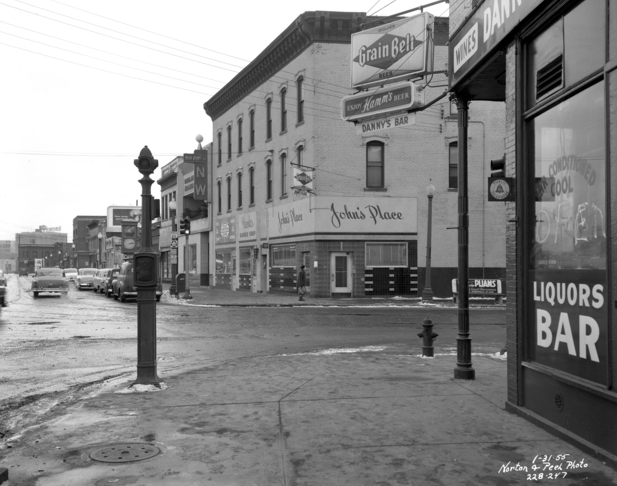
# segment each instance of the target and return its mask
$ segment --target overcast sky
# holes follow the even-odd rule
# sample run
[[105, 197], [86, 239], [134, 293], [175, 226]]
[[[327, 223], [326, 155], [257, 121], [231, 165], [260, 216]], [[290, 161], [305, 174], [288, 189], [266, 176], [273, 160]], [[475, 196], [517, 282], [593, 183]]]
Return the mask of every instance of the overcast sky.
[[[141, 200], [140, 175], [132, 162], [146, 144], [160, 164], [153, 178], [160, 178], [160, 168], [178, 155], [196, 149], [195, 135], [202, 134], [206, 143], [212, 141], [212, 124], [202, 105], [271, 42], [304, 11], [322, 10], [367, 12], [389, 15], [429, 3], [433, 0], [274, 0], [198, 1], [108, 0], [101, 2], [78, 0], [0, 0], [0, 240], [14, 239], [17, 232], [32, 231], [42, 225], [61, 228], [72, 241], [72, 219], [78, 215], [105, 215], [109, 205], [134, 205]], [[448, 4], [442, 3], [427, 10], [437, 16], [448, 16]], [[153, 194], [158, 197], [161, 188], [154, 183]]]

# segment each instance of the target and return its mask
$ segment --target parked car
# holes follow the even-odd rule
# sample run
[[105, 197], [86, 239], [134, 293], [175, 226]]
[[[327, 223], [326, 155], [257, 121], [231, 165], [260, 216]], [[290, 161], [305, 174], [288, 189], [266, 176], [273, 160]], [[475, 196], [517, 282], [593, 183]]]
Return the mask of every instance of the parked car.
[[114, 269], [110, 269], [108, 276], [105, 282], [104, 291], [106, 295], [106, 297], [111, 297], [113, 294], [113, 282], [116, 280], [120, 270], [119, 268], [112, 268]]
[[36, 272], [33, 278], [31, 287], [34, 298], [38, 297], [40, 293], [47, 292], [57, 293], [61, 295], [69, 291], [69, 287], [68, 280], [63, 275], [62, 269], [58, 268], [39, 268]]
[[107, 279], [108, 275], [112, 268], [104, 268], [96, 271], [92, 281], [93, 289], [95, 293], [103, 293], [104, 289], [104, 285]]
[[0, 308], [8, 306], [7, 305], [7, 298], [6, 294], [7, 284], [7, 279], [3, 272], [0, 269]]
[[75, 285], [78, 290], [82, 290], [82, 288], [93, 289], [93, 279], [98, 269], [92, 268], [86, 268], [84, 269], [79, 269], [78, 274], [75, 279]]
[[[124, 262], [121, 267], [116, 279], [113, 283], [113, 295], [115, 300], [120, 299], [121, 302], [126, 302], [127, 298], [137, 298], [137, 290], [134, 286], [134, 281], [133, 262]], [[162, 294], [162, 285], [159, 280], [156, 290], [156, 301], [159, 302]]]
[[75, 279], [79, 271], [75, 268], [65, 268], [64, 271], [64, 276], [70, 281], [75, 281]]

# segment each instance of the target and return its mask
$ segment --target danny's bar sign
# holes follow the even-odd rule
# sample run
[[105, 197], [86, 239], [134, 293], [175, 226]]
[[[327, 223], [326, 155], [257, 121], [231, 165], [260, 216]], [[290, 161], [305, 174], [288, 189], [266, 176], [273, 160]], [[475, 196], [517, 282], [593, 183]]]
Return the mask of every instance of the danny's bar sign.
[[356, 125], [356, 132], [358, 135], [371, 133], [384, 130], [412, 125], [414, 125], [416, 121], [416, 113], [406, 113], [397, 116], [393, 116], [376, 119], [372, 119], [365, 121], [358, 122]]
[[448, 65], [452, 67], [449, 74], [450, 90], [473, 68], [496, 49], [498, 45], [530, 12], [544, 0], [484, 0], [466, 22], [449, 41], [449, 61]]
[[421, 75], [432, 68], [429, 63], [433, 46], [430, 33], [433, 27], [434, 15], [424, 13], [413, 17], [407, 18], [356, 33], [351, 35], [351, 86], [355, 88], [382, 85], [388, 82], [393, 82], [415, 74]]
[[342, 118], [347, 121], [352, 121], [369, 117], [413, 109], [422, 106], [423, 102], [423, 96], [419, 94], [413, 82], [404, 82], [378, 89], [349, 96], [343, 98], [341, 103], [342, 114]]

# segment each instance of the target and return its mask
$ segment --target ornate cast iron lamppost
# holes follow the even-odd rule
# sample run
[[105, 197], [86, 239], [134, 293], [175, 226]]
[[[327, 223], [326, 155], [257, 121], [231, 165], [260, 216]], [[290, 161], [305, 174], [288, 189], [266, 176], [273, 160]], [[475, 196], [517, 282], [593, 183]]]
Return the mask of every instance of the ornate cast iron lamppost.
[[157, 375], [156, 340], [156, 310], [157, 262], [158, 254], [152, 248], [152, 226], [151, 186], [154, 181], [149, 177], [158, 166], [158, 161], [154, 159], [150, 150], [145, 146], [140, 153], [134, 164], [143, 176], [139, 181], [142, 187], [142, 237], [141, 246], [134, 256], [134, 278], [137, 291], [138, 320], [137, 324], [138, 336], [138, 353], [137, 378], [131, 386], [138, 384], [145, 385], [153, 385], [160, 388], [162, 383]]
[[469, 100], [463, 97], [455, 98], [458, 110], [458, 325], [457, 348], [457, 365], [454, 371], [454, 379], [475, 380], [475, 371], [472, 366], [469, 318], [468, 253], [469, 233], [468, 202], [468, 112]]
[[432, 201], [435, 191], [435, 186], [430, 182], [426, 189], [428, 201], [428, 212], [427, 235], [426, 265], [425, 276], [425, 284], [422, 293], [422, 301], [433, 301], [433, 292], [431, 288], [431, 248], [432, 226]]

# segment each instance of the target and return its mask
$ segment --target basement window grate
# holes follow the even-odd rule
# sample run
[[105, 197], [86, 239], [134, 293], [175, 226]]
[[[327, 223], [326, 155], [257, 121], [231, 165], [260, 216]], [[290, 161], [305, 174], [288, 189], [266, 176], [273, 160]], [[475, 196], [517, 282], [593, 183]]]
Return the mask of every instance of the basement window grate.
[[563, 56], [561, 55], [536, 72], [536, 100], [538, 100], [557, 89], [561, 88], [563, 85]]

